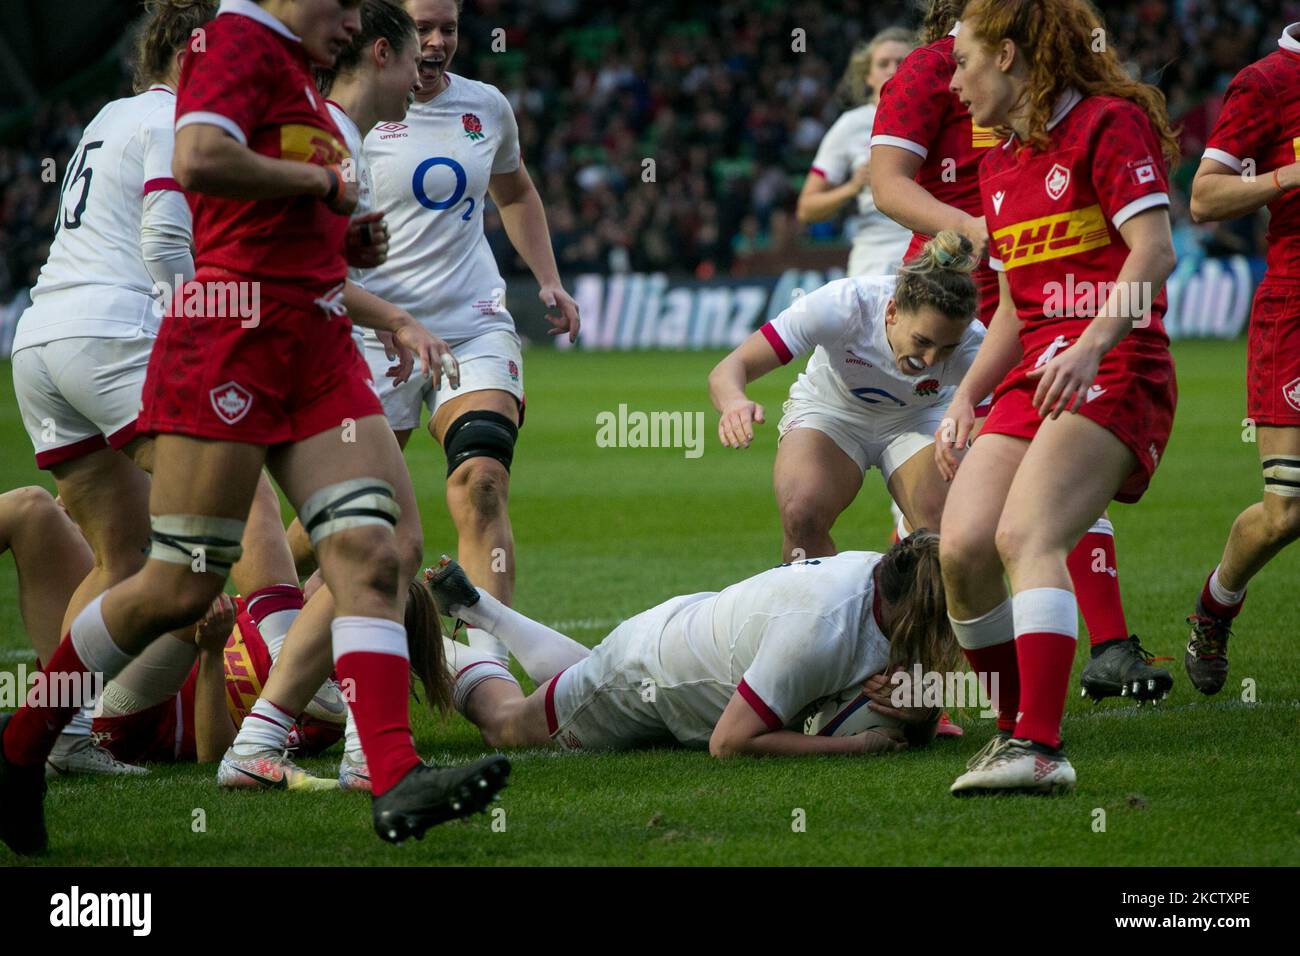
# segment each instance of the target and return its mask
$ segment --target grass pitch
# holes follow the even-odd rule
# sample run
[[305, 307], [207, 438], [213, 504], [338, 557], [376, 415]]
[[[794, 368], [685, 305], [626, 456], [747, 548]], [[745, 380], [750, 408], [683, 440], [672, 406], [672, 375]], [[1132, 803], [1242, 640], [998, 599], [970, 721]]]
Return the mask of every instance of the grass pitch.
[[[535, 751], [512, 754], [514, 774], [496, 815], [437, 827], [420, 843], [392, 849], [373, 837], [366, 798], [341, 794], [223, 793], [215, 787], [213, 766], [157, 766], [147, 779], [53, 781], [47, 803], [52, 850], [36, 863], [59, 865], [781, 864], [802, 865], [1270, 865], [1300, 863], [1300, 776], [1296, 760], [1300, 715], [1300, 620], [1295, 603], [1300, 547], [1284, 552], [1256, 581], [1233, 643], [1231, 680], [1218, 698], [1206, 699], [1189, 687], [1180, 662], [1187, 629], [1182, 623], [1239, 510], [1258, 499], [1262, 485], [1255, 446], [1243, 441], [1244, 343], [1194, 343], [1175, 346], [1181, 396], [1173, 441], [1143, 503], [1112, 508], [1128, 621], [1154, 653], [1171, 656], [1175, 685], [1169, 700], [1155, 710], [1070, 698], [1064, 738], [1081, 780], [1069, 797], [954, 800], [946, 789], [993, 728], [969, 715], [965, 739], [887, 758], [828, 758], [713, 761], [707, 754], [667, 750], [600, 756]], [[754, 446], [741, 453], [720, 448], [704, 382], [717, 353], [568, 354], [537, 348], [527, 354], [528, 413], [513, 471], [511, 513], [518, 545], [518, 608], [592, 645], [623, 618], [675, 594], [719, 588], [779, 562], [780, 536], [769, 480], [781, 402], [796, 369], [782, 370], [752, 389], [768, 413]], [[597, 414], [628, 410], [705, 412], [705, 453], [692, 460], [680, 449], [597, 447]], [[442, 499], [443, 458], [430, 438], [417, 434], [407, 455], [419, 491], [429, 559], [455, 547]], [[34, 468], [4, 364], [0, 388], [0, 489], [50, 481]], [[835, 529], [840, 548], [884, 549], [890, 522], [883, 483], [871, 474], [857, 503]], [[475, 730], [460, 717], [443, 726], [419, 711], [414, 727], [421, 754], [445, 761], [466, 761], [485, 751]], [[21, 630], [12, 562], [0, 564], [0, 668], [33, 661]], [[333, 773], [336, 757], [303, 762], [323, 774]], [[1254, 704], [1242, 701], [1246, 678], [1254, 682]]]

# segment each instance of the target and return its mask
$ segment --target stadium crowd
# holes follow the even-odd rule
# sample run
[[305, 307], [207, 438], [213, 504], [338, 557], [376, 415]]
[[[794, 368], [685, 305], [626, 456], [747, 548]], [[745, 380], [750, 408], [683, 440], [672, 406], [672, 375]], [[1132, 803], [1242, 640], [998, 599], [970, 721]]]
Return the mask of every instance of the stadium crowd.
[[[847, 102], [839, 80], [853, 46], [889, 24], [917, 20], [903, 5], [858, 0], [729, 0], [707, 5], [665, 0], [632, 8], [584, 0], [472, 0], [464, 20], [458, 71], [501, 87], [516, 110], [524, 156], [546, 202], [555, 247], [563, 271], [667, 270], [706, 276], [743, 271], [744, 259], [753, 253], [842, 240], [843, 219], [803, 229], [793, 219], [795, 199], [821, 137]], [[1222, 91], [1239, 66], [1271, 50], [1281, 25], [1300, 19], [1299, 0], [1137, 0], [1101, 4], [1114, 43], [1135, 74], [1160, 85], [1168, 97], [1170, 116], [1182, 126], [1184, 161], [1176, 172], [1175, 222], [1180, 254], [1258, 253], [1262, 248], [1262, 225], [1257, 219], [1197, 228], [1187, 217], [1187, 190]], [[120, 84], [90, 101], [48, 103], [13, 141], [0, 147], [0, 304], [31, 285], [47, 256], [59, 194], [48, 181], [49, 158], [60, 180], [83, 127], [109, 99], [130, 93], [124, 66]], [[491, 212], [486, 225], [505, 274], [527, 273]]]

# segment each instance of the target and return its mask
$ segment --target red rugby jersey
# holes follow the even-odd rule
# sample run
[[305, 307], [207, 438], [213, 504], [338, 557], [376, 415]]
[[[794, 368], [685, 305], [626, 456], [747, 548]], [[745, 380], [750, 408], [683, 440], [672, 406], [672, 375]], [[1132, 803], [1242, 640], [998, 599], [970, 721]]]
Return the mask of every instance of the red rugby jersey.
[[[956, 28], [950, 35], [912, 51], [882, 89], [872, 131], [871, 146], [889, 145], [911, 151], [924, 159], [915, 178], [932, 196], [973, 216], [982, 216], [979, 188], [979, 163], [989, 148], [998, 143], [995, 131], [973, 125], [970, 114], [949, 87], [956, 67], [953, 51]], [[906, 255], [910, 259], [930, 237], [915, 233]]]
[[[343, 162], [350, 154], [312, 79], [310, 61], [297, 38], [284, 25], [253, 3], [225, 1], [220, 14], [206, 27], [205, 48], [187, 55], [178, 86], [176, 129], [195, 123], [215, 125], [255, 152], [273, 158], [327, 165]], [[318, 295], [344, 282], [347, 270], [344, 247], [348, 217], [331, 212], [321, 200], [308, 196], [248, 201], [190, 192], [186, 194], [193, 213], [196, 269], [220, 269], [264, 283], [263, 294], [275, 297], [277, 282]]]
[[[1022, 336], [1055, 320], [1093, 317], [1102, 306], [1130, 251], [1117, 228], [1131, 217], [1150, 208], [1169, 205], [1167, 177], [1157, 135], [1141, 106], [1114, 96], [1082, 96], [1072, 89], [1061, 98], [1049, 124], [1049, 147], [1044, 151], [1020, 147], [1016, 137], [987, 153], [980, 170], [981, 197], [990, 235], [990, 263], [996, 271], [1005, 271], [1022, 325]], [[1136, 324], [1132, 334], [1166, 339], [1161, 319], [1168, 304], [1163, 287], [1150, 291], [1151, 318], [1148, 324]]]
[[[1220, 113], [1203, 155], [1241, 173], [1249, 160], [1255, 173], [1262, 173], [1300, 161], [1300, 22], [1287, 27], [1279, 39], [1279, 49], [1239, 71], [1227, 89]], [[1300, 279], [1300, 188], [1283, 194], [1267, 206], [1271, 215], [1268, 230], [1267, 274], [1273, 278]]]

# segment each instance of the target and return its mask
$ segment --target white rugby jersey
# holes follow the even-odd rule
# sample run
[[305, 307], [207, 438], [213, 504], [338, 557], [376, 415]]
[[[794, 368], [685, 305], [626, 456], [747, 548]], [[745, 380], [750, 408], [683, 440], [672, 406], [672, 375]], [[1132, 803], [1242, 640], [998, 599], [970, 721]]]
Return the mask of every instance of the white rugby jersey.
[[[844, 112], [832, 125], [820, 143], [811, 168], [822, 175], [831, 186], [839, 186], [847, 182], [858, 167], [869, 160], [871, 135], [876, 111], [876, 104], [866, 104]], [[911, 239], [911, 232], [877, 209], [871, 189], [868, 185], [857, 196], [857, 215], [853, 223], [853, 241], [855, 245], [869, 244], [897, 248], [896, 260], [901, 262]]]
[[390, 233], [388, 262], [364, 273], [366, 290], [405, 310], [452, 346], [490, 331], [515, 329], [504, 303], [505, 285], [484, 233], [483, 214], [491, 175], [516, 171], [521, 164], [517, 125], [508, 101], [495, 87], [448, 73], [450, 85], [432, 101], [412, 105], [404, 123], [381, 123], [363, 141], [371, 180], [373, 208], [384, 210]]
[[915, 377], [902, 373], [886, 336], [885, 308], [897, 285], [897, 276], [863, 276], [833, 281], [802, 297], [760, 329], [784, 365], [800, 355], [813, 351], [804, 373], [816, 384], [830, 387], [843, 396], [847, 404], [869, 414], [946, 404], [973, 361], [986, 331], [980, 323], [972, 320], [954, 352], [945, 360]]
[[890, 645], [880, 626], [873, 574], [883, 555], [871, 552], [843, 552], [837, 555], [771, 568], [718, 592], [684, 596], [662, 604], [662, 630], [656, 624], [630, 636], [626, 652], [632, 673], [644, 673], [654, 685], [654, 708], [678, 742], [705, 747], [721, 714], [737, 689], [773, 731], [785, 727], [800, 729], [809, 706], [861, 682], [886, 668]]
[[141, 248], [141, 220], [145, 194], [162, 189], [180, 190], [171, 171], [174, 137], [175, 94], [165, 86], [155, 86], [140, 94], [108, 103], [90, 122], [70, 160], [62, 182], [55, 237], [48, 258], [31, 293], [32, 303], [18, 322], [12, 350], [72, 337], [129, 337], [141, 333], [156, 334], [160, 320], [152, 293], [154, 282], [146, 268]]
[[[340, 105], [331, 100], [327, 102], [327, 109], [343, 137], [351, 158], [358, 188], [358, 202], [351, 216], [356, 217], [372, 210], [372, 184], [369, 168], [364, 154], [363, 139], [356, 124]], [[349, 265], [348, 277], [357, 284], [362, 284], [362, 273], [370, 271]]]

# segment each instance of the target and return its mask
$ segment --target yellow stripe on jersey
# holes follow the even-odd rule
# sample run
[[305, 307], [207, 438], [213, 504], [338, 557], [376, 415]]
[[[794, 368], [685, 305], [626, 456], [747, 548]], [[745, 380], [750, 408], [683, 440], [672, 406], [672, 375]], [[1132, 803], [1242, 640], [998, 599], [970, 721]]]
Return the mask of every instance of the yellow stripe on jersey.
[[1300, 137], [1293, 138], [1293, 148], [1296, 161], [1300, 163]]
[[972, 148], [989, 148], [996, 145], [999, 140], [996, 131], [992, 128], [981, 127], [972, 122]]
[[237, 624], [223, 652], [223, 659], [228, 709], [237, 727], [250, 711], [260, 696], [263, 688], [255, 665]]
[[1099, 205], [1094, 205], [1085, 208], [1042, 217], [1009, 225], [994, 232], [993, 239], [997, 249], [997, 255], [1006, 270], [1066, 256], [1107, 245], [1110, 240], [1105, 218]]
[[288, 124], [280, 127], [280, 158], [323, 165], [333, 165], [341, 163], [351, 155], [346, 146], [328, 132], [317, 127], [297, 124]]

